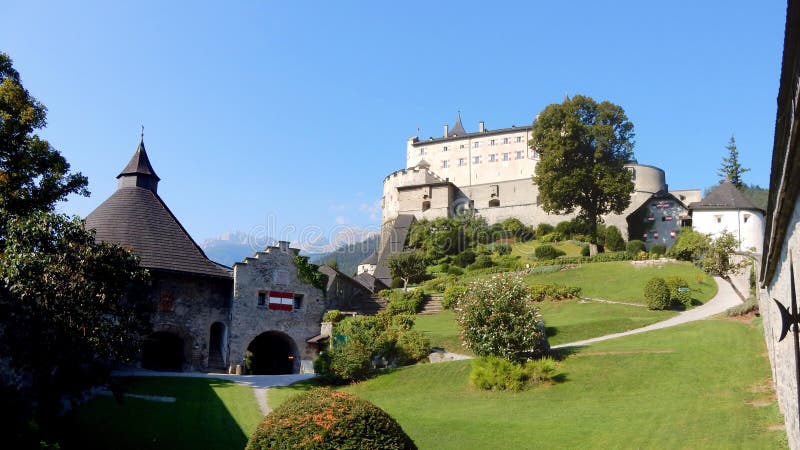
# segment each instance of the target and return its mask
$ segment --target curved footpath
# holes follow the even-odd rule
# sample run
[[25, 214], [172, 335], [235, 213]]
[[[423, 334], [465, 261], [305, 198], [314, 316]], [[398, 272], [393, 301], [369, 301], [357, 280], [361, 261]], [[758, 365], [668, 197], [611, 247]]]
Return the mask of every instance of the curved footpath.
[[554, 346], [551, 348], [560, 348], [581, 346], [616, 338], [670, 327], [690, 322], [707, 318], [723, 312], [732, 307], [742, 303], [742, 300], [732, 286], [730, 282], [719, 277], [713, 277], [718, 287], [718, 292], [712, 299], [702, 305], [687, 311], [682, 312], [678, 315], [669, 319], [643, 327], [624, 332], [611, 334], [589, 339]]
[[[742, 300], [728, 281], [718, 277], [714, 277], [718, 287], [718, 292], [713, 298], [704, 304], [666, 320], [643, 327], [624, 332], [611, 334], [584, 340], [553, 346], [554, 349], [589, 345], [598, 342], [669, 327], [707, 318], [723, 312], [729, 308], [741, 304]], [[267, 391], [269, 387], [283, 386], [314, 377], [313, 374], [265, 375], [234, 375], [215, 373], [187, 372], [160, 372], [145, 370], [122, 370], [113, 372], [115, 376], [152, 376], [213, 378], [225, 380], [252, 387], [258, 404], [263, 414], [269, 414], [266, 398]], [[471, 358], [467, 356], [445, 352], [439, 352], [435, 358], [431, 358], [431, 362], [439, 362]]]

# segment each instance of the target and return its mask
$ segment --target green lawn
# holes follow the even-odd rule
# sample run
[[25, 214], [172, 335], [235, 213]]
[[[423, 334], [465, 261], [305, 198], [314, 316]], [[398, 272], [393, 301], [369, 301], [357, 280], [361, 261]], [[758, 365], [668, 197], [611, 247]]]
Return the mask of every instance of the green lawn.
[[[523, 261], [531, 257], [531, 258], [535, 257], [535, 248], [543, 244], [536, 240], [532, 240], [527, 242], [520, 242], [512, 244], [512, 250], [511, 255], [520, 256]], [[565, 252], [566, 256], [580, 256], [581, 250], [581, 246], [572, 241], [561, 241], [563, 242], [552, 243], [548, 244], [559, 250]]]
[[[542, 302], [540, 305], [551, 345], [558, 345], [590, 338], [634, 329], [667, 319], [678, 313], [670, 311], [650, 311], [642, 307], [625, 305], [570, 300], [557, 302]], [[461, 345], [458, 328], [452, 311], [444, 311], [437, 314], [416, 316], [415, 328], [430, 336], [431, 346], [443, 348], [451, 352], [472, 355], [470, 351]]]
[[525, 280], [530, 284], [541, 283], [553, 283], [581, 287], [582, 291], [581, 295], [585, 297], [644, 304], [643, 288], [649, 279], [656, 276], [664, 278], [672, 276], [679, 276], [687, 281], [692, 292], [693, 298], [703, 304], [717, 293], [717, 286], [713, 279], [692, 264], [687, 262], [664, 263], [660, 266], [650, 266], [646, 267], [634, 266], [629, 261], [614, 262], [585, 264], [573, 269], [544, 274], [535, 274], [526, 276]]
[[[580, 349], [560, 363], [561, 382], [520, 393], [480, 392], [468, 385], [469, 361], [418, 365], [400, 369], [344, 389], [374, 402], [391, 414], [422, 449], [523, 448], [786, 448], [785, 434], [782, 430], [770, 431], [767, 427], [783, 423], [769, 389], [771, 381], [761, 328], [732, 321], [708, 320], [609, 341]], [[273, 408], [294, 392], [309, 388], [307, 384], [271, 390], [269, 400]]]
[[165, 403], [126, 397], [122, 404], [118, 403], [111, 397], [97, 396], [79, 409], [69, 430], [70, 434], [66, 443], [66, 448], [93, 449], [243, 449], [249, 436], [263, 417], [257, 405], [252, 389], [226, 381], [202, 378], [138, 377], [128, 379], [131, 393], [149, 395], [175, 397], [177, 402]]

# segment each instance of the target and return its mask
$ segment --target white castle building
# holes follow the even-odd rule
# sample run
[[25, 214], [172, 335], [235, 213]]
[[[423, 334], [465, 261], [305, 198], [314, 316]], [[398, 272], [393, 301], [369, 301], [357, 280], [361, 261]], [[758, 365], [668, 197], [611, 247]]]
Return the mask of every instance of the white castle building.
[[[375, 276], [385, 282], [389, 279], [382, 266], [389, 254], [402, 249], [408, 227], [414, 219], [452, 217], [465, 210], [473, 210], [492, 224], [513, 216], [530, 226], [542, 223], [557, 224], [576, 215], [556, 215], [545, 212], [540, 206], [538, 188], [532, 181], [540, 154], [527, 146], [532, 136], [532, 125], [489, 130], [481, 120], [475, 133], [466, 132], [459, 114], [453, 127], [444, 126], [442, 137], [423, 139], [413, 135], [406, 143], [406, 168], [394, 172], [385, 177], [383, 184], [382, 211], [382, 237]], [[669, 247], [681, 226], [691, 225], [688, 203], [701, 201], [700, 189], [669, 191], [664, 171], [657, 167], [634, 163], [626, 166], [631, 173], [635, 186], [630, 205], [623, 213], [603, 216], [604, 223], [618, 227], [625, 237], [644, 240], [648, 248], [659, 243]]]

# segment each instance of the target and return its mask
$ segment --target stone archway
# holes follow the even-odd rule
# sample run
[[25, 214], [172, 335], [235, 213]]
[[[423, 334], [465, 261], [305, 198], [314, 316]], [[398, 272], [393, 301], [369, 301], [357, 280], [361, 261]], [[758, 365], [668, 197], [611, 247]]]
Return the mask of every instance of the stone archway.
[[185, 344], [183, 339], [176, 334], [166, 331], [159, 331], [153, 333], [145, 338], [142, 343], [142, 367], [146, 369], [161, 371], [182, 371], [185, 361], [184, 348]]
[[292, 338], [284, 333], [273, 331], [269, 331], [259, 335], [251, 341], [247, 348], [249, 363], [249, 370], [251, 374], [266, 375], [272, 375], [298, 373], [299, 363], [299, 356], [296, 344]]

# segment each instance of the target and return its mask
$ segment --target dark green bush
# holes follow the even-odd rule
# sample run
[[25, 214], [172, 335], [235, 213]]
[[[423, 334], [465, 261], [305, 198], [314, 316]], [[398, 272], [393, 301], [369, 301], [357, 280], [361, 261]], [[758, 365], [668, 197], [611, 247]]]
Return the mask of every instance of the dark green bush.
[[519, 260], [521, 258], [517, 255], [513, 255], [507, 254], [508, 255], [499, 256], [495, 259], [495, 263], [497, 266], [504, 267], [511, 270], [519, 270], [522, 266]]
[[498, 255], [507, 255], [511, 253], [512, 249], [511, 245], [503, 243], [498, 243], [500, 244], [494, 244], [493, 247], [494, 252], [498, 253]]
[[671, 304], [671, 299], [670, 290], [665, 280], [659, 277], [652, 277], [646, 284], [644, 290], [644, 295], [648, 309], [655, 310], [665, 310], [670, 308]]
[[456, 255], [452, 256], [451, 260], [453, 264], [459, 267], [464, 268], [473, 263], [474, 263], [476, 257], [475, 253], [472, 249], [468, 249]]
[[580, 297], [581, 288], [556, 284], [535, 284], [530, 287], [532, 301], [533, 300], [538, 302], [547, 300], [551, 301], [560, 300]]
[[397, 363], [401, 365], [405, 365], [412, 364], [425, 359], [430, 353], [430, 339], [424, 334], [416, 330], [410, 330], [398, 336], [396, 341]]
[[447, 274], [452, 275], [458, 276], [463, 275], [464, 271], [463, 269], [457, 266], [449, 266], [448, 271], [447, 269]]
[[625, 250], [625, 242], [619, 230], [616, 226], [611, 225], [606, 227], [605, 234], [605, 249], [615, 252]]
[[537, 258], [541, 260], [545, 260], [554, 259], [560, 256], [565, 255], [565, 253], [548, 244], [544, 244], [539, 246], [535, 249], [534, 253]]
[[412, 329], [415, 323], [416, 316], [414, 314], [402, 313], [391, 316], [391, 322], [392, 326], [400, 330], [407, 331]]
[[493, 267], [495, 264], [491, 257], [487, 255], [481, 255], [476, 258], [475, 262], [468, 266], [469, 270], [481, 269], [486, 268]]
[[650, 249], [649, 253], [654, 257], [659, 257], [663, 256], [666, 252], [666, 248], [664, 245], [656, 244], [658, 245], [653, 245]]
[[372, 350], [360, 341], [352, 338], [346, 345], [336, 346], [330, 351], [329, 373], [323, 375], [331, 379], [337, 384], [365, 380], [371, 377], [375, 373], [375, 368], [372, 363]]
[[665, 279], [665, 281], [670, 291], [670, 296], [673, 303], [677, 302], [687, 307], [691, 306], [692, 300], [691, 292], [688, 288], [688, 282], [683, 278], [676, 276], [672, 276]]
[[555, 374], [556, 364], [552, 358], [547, 357], [522, 363], [513, 363], [502, 358], [489, 356], [475, 359], [471, 363], [470, 381], [475, 387], [485, 390], [520, 391], [532, 385], [538, 384], [552, 380]]
[[640, 240], [630, 240], [626, 245], [626, 252], [630, 255], [635, 257], [641, 252], [646, 250], [644, 242]]
[[590, 249], [589, 245], [582, 245], [581, 248], [581, 256], [587, 257], [590, 256]]
[[551, 243], [563, 241], [565, 239], [564, 235], [556, 231], [549, 233], [540, 237], [539, 241], [543, 243]]
[[453, 284], [445, 289], [442, 300], [442, 307], [445, 309], [453, 309], [457, 303], [460, 296], [466, 292], [467, 288], [465, 285], [459, 284]]
[[292, 397], [264, 418], [250, 438], [245, 450], [286, 449], [304, 448], [309, 449], [416, 449], [415, 444], [394, 419], [378, 407], [351, 394], [324, 388], [318, 388]]
[[551, 224], [541, 223], [537, 226], [535, 234], [537, 238], [540, 238], [544, 236], [553, 232], [554, 228]]

